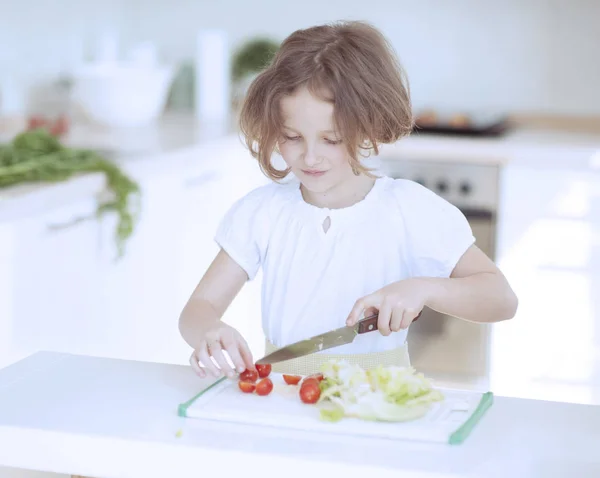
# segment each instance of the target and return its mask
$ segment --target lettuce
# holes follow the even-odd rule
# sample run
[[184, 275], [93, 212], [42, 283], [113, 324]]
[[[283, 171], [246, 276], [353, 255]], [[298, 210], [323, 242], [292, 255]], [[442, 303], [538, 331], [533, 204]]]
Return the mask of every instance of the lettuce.
[[344, 417], [353, 417], [367, 420], [395, 422], [413, 420], [424, 416], [431, 408], [434, 403], [444, 399], [443, 394], [432, 387], [430, 381], [411, 367], [381, 366], [367, 372], [357, 365], [352, 365], [344, 361], [329, 361], [321, 369], [325, 379], [320, 383], [321, 393], [319, 403], [321, 407], [321, 419], [332, 422], [340, 420]]

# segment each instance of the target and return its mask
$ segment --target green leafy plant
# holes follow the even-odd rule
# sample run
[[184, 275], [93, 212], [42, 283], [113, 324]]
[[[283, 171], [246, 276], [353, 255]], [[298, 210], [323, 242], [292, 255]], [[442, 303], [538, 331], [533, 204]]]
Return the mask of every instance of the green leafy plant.
[[35, 129], [18, 134], [8, 145], [0, 145], [0, 189], [24, 183], [61, 182], [81, 173], [101, 172], [105, 175], [108, 189], [112, 191], [112, 198], [98, 206], [98, 215], [110, 211], [116, 211], [119, 216], [119, 220], [116, 231], [116, 236], [119, 258], [123, 255], [125, 242], [132, 235], [134, 224], [134, 215], [131, 211], [131, 196], [139, 192], [139, 187], [134, 181], [125, 175], [117, 165], [93, 151], [69, 148], [62, 145], [59, 140], [44, 129]]
[[232, 62], [232, 78], [234, 82], [241, 80], [247, 75], [259, 72], [269, 65], [279, 48], [279, 43], [273, 40], [266, 38], [254, 38], [243, 45], [235, 52]]

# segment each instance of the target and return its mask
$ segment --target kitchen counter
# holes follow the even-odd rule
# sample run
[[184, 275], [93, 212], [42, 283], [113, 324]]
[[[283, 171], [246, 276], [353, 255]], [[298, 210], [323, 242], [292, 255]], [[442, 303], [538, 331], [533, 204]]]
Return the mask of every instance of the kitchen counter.
[[188, 367], [40, 352], [0, 371], [0, 465], [99, 477], [196, 477], [208, 470], [216, 470], [220, 476], [337, 476], [418, 477], [537, 478], [572, 477], [583, 478], [600, 476], [600, 407], [499, 397], [470, 437], [459, 447], [379, 440], [251, 427], [181, 418], [176, 415], [177, 405], [188, 399], [211, 382], [197, 378]]
[[[168, 115], [155, 125], [140, 128], [122, 129], [106, 129], [84, 125], [74, 125], [71, 131], [62, 141], [69, 146], [93, 149], [104, 152], [137, 181], [157, 175], [182, 173], [192, 176], [215, 169], [230, 172], [235, 169], [245, 172], [259, 173], [256, 162], [250, 157], [237, 132], [216, 126], [200, 125], [190, 116]], [[553, 129], [519, 127], [500, 138], [467, 138], [414, 134], [394, 144], [382, 146], [379, 158], [368, 164], [377, 166], [379, 160], [391, 159], [396, 160], [411, 159], [446, 162], [457, 162], [506, 166], [512, 164], [521, 166], [546, 168], [550, 167], [565, 168], [594, 172], [600, 169], [600, 134], [569, 132]], [[19, 217], [28, 214], [41, 204], [48, 205], [76, 200], [83, 194], [96, 195], [102, 192], [104, 185], [101, 175], [89, 175], [95, 178], [78, 177], [55, 185], [39, 184], [0, 189], [0, 221], [10, 217]], [[43, 194], [44, 201], [39, 200], [39, 194]], [[6, 135], [0, 140], [7, 141]]]

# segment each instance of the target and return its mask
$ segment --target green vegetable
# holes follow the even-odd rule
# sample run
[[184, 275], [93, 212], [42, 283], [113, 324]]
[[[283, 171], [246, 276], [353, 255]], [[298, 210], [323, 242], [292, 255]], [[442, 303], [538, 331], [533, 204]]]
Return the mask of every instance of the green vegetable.
[[64, 147], [59, 140], [43, 129], [37, 129], [18, 134], [9, 145], [0, 145], [0, 189], [24, 183], [45, 182], [58, 182], [66, 180], [79, 173], [101, 172], [105, 174], [107, 186], [113, 194], [112, 199], [98, 206], [98, 216], [109, 211], [116, 211], [120, 217], [116, 231], [116, 239], [119, 258], [123, 255], [125, 242], [132, 235], [134, 223], [134, 215], [130, 210], [130, 196], [139, 192], [139, 186], [124, 174], [115, 164], [92, 151], [75, 149]]
[[440, 401], [444, 398], [441, 392], [433, 388], [430, 382], [422, 375], [410, 367], [386, 367], [380, 366], [375, 369], [367, 371], [355, 365], [351, 365], [344, 361], [331, 361], [323, 365], [321, 370], [325, 377], [320, 386], [322, 391], [320, 399], [321, 409], [321, 419], [327, 421], [337, 421], [345, 417], [354, 417], [366, 420], [389, 421], [404, 421], [417, 419], [425, 415], [431, 408], [434, 402]]
[[279, 48], [279, 44], [272, 40], [265, 38], [256, 38], [243, 45], [235, 54], [232, 61], [232, 78], [235, 83], [240, 80], [246, 75], [258, 72], [265, 68], [269, 65]]

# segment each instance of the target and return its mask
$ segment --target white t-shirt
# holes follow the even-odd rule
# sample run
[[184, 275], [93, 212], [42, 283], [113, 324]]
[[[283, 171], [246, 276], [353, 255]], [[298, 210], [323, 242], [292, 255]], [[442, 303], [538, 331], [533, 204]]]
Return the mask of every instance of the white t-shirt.
[[[454, 206], [433, 192], [413, 181], [380, 177], [363, 200], [347, 208], [337, 209], [319, 208], [304, 202], [298, 181], [282, 184], [274, 183], [255, 189], [236, 202], [223, 219], [215, 237], [217, 242], [247, 273], [251, 281], [262, 266], [263, 272], [262, 297], [262, 322], [265, 335], [275, 345], [279, 347], [343, 326], [356, 300], [393, 282], [416, 276], [448, 277], [463, 254], [474, 242], [472, 231], [464, 215]], [[360, 335], [350, 344], [336, 348], [336, 353], [349, 354], [388, 350], [405, 344], [407, 331], [401, 331], [385, 337], [377, 332]], [[325, 233], [321, 224], [330, 216], [330, 227]]]

